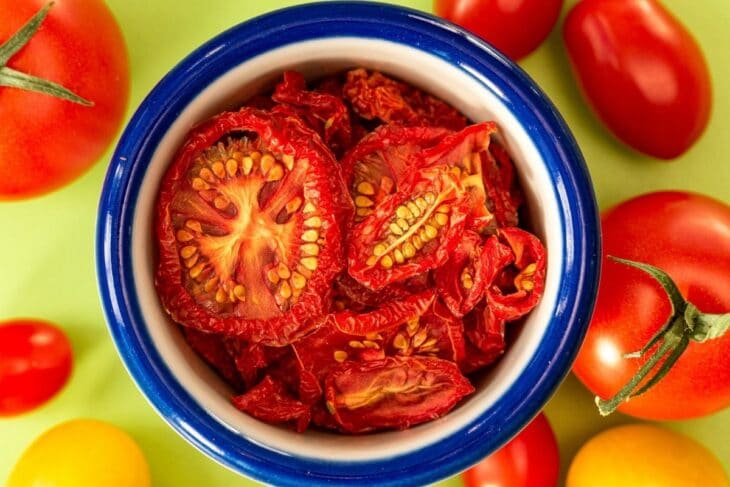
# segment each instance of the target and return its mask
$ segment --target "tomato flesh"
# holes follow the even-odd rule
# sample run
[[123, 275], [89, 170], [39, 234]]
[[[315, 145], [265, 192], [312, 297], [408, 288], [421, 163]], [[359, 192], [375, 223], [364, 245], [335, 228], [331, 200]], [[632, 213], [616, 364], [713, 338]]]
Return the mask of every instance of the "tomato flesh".
[[[244, 338], [273, 343], [287, 342], [290, 335], [304, 328], [307, 315], [316, 317], [328, 307], [323, 290], [328, 288], [342, 265], [339, 218], [343, 212], [336, 191], [344, 191], [341, 180], [330, 177], [326, 170], [334, 161], [319, 146], [303, 145], [310, 150], [297, 153], [273, 142], [298, 137], [310, 137], [311, 132], [298, 122], [252, 110], [223, 114], [198, 129], [166, 175], [158, 204], [158, 235], [162, 243], [157, 285], [166, 308], [185, 325], [218, 332], [227, 330]], [[279, 135], [286, 128], [286, 135]]]

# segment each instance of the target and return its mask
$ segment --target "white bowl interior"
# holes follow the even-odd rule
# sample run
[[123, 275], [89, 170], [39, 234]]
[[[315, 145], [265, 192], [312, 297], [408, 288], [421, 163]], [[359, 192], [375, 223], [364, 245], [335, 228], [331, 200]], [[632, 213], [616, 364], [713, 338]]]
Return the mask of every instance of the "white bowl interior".
[[[212, 83], [186, 107], [161, 141], [151, 161], [140, 189], [132, 232], [135, 283], [142, 313], [154, 343], [172, 373], [197, 402], [222, 424], [259, 445], [293, 455], [331, 461], [363, 461], [390, 457], [425, 447], [467, 425], [498, 399], [516, 380], [536, 350], [555, 307], [563, 255], [562, 231], [557, 202], [547, 171], [535, 146], [516, 118], [484, 84], [498, 90], [489, 80], [489, 73], [467, 73], [443, 60], [422, 50], [387, 41], [358, 38], [333, 38], [296, 43], [266, 53], [242, 63]], [[160, 306], [154, 287], [155, 247], [152, 234], [155, 199], [159, 184], [166, 168], [188, 132], [195, 124], [223, 110], [235, 108], [252, 95], [270, 89], [285, 69], [297, 69], [311, 79], [356, 66], [374, 68], [409, 82], [445, 100], [474, 121], [493, 120], [499, 124], [506, 144], [514, 159], [526, 197], [533, 228], [547, 246], [549, 262], [545, 292], [541, 302], [526, 320], [518, 337], [495, 367], [476, 379], [477, 392], [444, 418], [401, 432], [388, 432], [359, 436], [347, 436], [311, 430], [301, 434], [263, 423], [235, 409], [230, 403], [230, 390], [185, 343], [180, 333]]]

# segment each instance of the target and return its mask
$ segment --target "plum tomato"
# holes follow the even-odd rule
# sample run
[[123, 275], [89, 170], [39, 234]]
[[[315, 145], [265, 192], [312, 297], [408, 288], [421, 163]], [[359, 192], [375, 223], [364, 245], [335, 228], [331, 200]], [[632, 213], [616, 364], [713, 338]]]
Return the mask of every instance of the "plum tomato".
[[513, 60], [519, 60], [532, 52], [546, 39], [557, 21], [563, 5], [564, 0], [434, 0], [433, 7], [436, 14], [461, 26], [486, 40]]
[[[122, 32], [107, 5], [101, 0], [67, 0], [52, 2], [36, 0], [0, 0], [0, 44], [7, 49], [0, 50], [0, 191], [0, 200], [11, 200], [31, 197], [54, 191], [76, 179], [99, 159], [112, 141], [121, 125], [128, 102], [130, 85], [129, 62]], [[31, 25], [30, 18], [35, 20], [34, 28], [23, 32], [20, 26]], [[19, 41], [11, 49], [9, 40]]]
[[0, 417], [16, 415], [34, 409], [47, 401], [57, 394], [67, 382], [72, 370], [73, 356], [70, 342], [63, 331], [50, 323], [33, 319], [16, 319], [0, 323]]
[[331, 283], [343, 266], [341, 223], [351, 209], [346, 203], [346, 191], [331, 155], [318, 137], [297, 118], [245, 108], [240, 111], [221, 114], [195, 128], [163, 178], [157, 205], [157, 231], [160, 258], [156, 276], [156, 284], [161, 301], [174, 320], [184, 325], [205, 331], [220, 332], [255, 342], [283, 345], [287, 343], [328, 309]]
[[38, 437], [22, 455], [10, 474], [6, 487], [48, 486], [59, 487], [103, 486], [108, 487], [151, 487], [151, 479], [149, 467], [142, 451], [135, 441], [127, 433], [108, 423], [89, 419], [75, 419], [55, 426]]
[[544, 414], [542, 412], [507, 444], [462, 474], [465, 487], [556, 487], [558, 482], [560, 460], [558, 446], [553, 430]]
[[702, 134], [709, 120], [712, 100], [712, 89], [709, 71], [700, 47], [684, 26], [656, 0], [582, 0], [571, 10], [565, 21], [563, 34], [570, 60], [579, 85], [597, 115], [617, 138], [637, 150], [657, 158], [672, 159], [687, 151]]
[[[730, 206], [702, 195], [683, 192], [654, 192], [630, 199], [604, 212], [602, 216], [603, 248], [602, 270], [594, 315], [574, 366], [575, 375], [595, 394], [603, 398], [613, 397], [647, 363], [648, 357], [628, 359], [622, 355], [641, 350], [658, 331], [663, 330], [672, 312], [672, 303], [658, 282], [641, 270], [610, 260], [609, 255], [652, 265], [666, 272], [677, 285], [680, 301], [687, 300], [703, 313], [730, 313]], [[619, 405], [618, 410], [637, 417], [658, 420], [672, 420], [704, 416], [730, 406], [730, 333], [701, 343], [691, 340], [667, 374], [649, 390]]]
[[682, 434], [648, 424], [632, 424], [612, 428], [599, 433], [582, 446], [573, 459], [567, 474], [566, 487], [592, 487], [596, 485], [596, 479], [600, 479], [600, 487], [644, 487], [650, 485], [666, 487], [684, 487], [691, 486], [714, 487], [730, 487], [730, 481], [720, 461], [702, 445]]

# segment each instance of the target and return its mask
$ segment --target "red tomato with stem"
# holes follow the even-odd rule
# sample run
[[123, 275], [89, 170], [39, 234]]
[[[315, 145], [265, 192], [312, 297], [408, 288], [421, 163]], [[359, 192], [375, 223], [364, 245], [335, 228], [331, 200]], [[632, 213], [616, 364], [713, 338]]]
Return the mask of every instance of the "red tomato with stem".
[[18, 319], [0, 323], [0, 417], [16, 415], [34, 409], [52, 398], [66, 383], [70, 375], [73, 363], [71, 344], [62, 330], [49, 323], [32, 319]]
[[540, 413], [537, 417], [514, 438], [502, 448], [462, 474], [463, 481], [467, 487], [556, 487], [558, 479], [560, 462], [557, 441], [550, 425], [544, 414]]
[[569, 12], [564, 25], [564, 39], [570, 59], [580, 87], [598, 116], [615, 136], [637, 150], [658, 158], [672, 159], [687, 151], [702, 134], [709, 120], [712, 98], [712, 91], [709, 71], [700, 47], [684, 26], [655, 0], [583, 0]]
[[[46, 193], [67, 184], [79, 176], [101, 157], [120, 127], [127, 105], [130, 84], [128, 58], [121, 31], [108, 7], [100, 0], [64, 0], [55, 2], [37, 31], [22, 48], [5, 62], [0, 60], [0, 136], [0, 200], [21, 199]], [[30, 19], [49, 3], [45, 0], [0, 0], [0, 45], [4, 44]], [[88, 106], [44, 93], [34, 92], [4, 84], [2, 74], [9, 69], [57, 83], [94, 105]]]
[[548, 36], [557, 20], [563, 5], [563, 0], [435, 0], [433, 6], [436, 14], [465, 28], [486, 40], [513, 60], [517, 60], [526, 56], [536, 49]]
[[[657, 192], [640, 196], [622, 203], [604, 213], [602, 219], [603, 241], [603, 266], [595, 312], [586, 337], [574, 367], [575, 374], [594, 393], [604, 398], [612, 396], [633, 377], [645, 359], [623, 359], [622, 355], [640, 350], [666, 322], [670, 314], [670, 302], [660, 285], [651, 277], [637, 269], [609, 260], [609, 255], [654, 265], [671, 276], [683, 297], [705, 313], [730, 313], [730, 206], [701, 195], [682, 192]], [[670, 371], [656, 386], [620, 406], [618, 410], [637, 417], [659, 420], [683, 419], [706, 415], [730, 406], [730, 333], [702, 343], [691, 342]]]

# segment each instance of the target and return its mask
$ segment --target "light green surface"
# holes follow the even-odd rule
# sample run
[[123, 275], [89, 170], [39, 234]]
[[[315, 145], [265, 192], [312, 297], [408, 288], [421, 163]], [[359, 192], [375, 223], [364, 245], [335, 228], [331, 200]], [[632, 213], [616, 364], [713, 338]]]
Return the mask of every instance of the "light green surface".
[[[36, 436], [58, 422], [75, 417], [92, 417], [107, 420], [127, 430], [140, 444], [150, 462], [155, 487], [256, 485], [215, 464], [180, 438], [153, 412], [126, 374], [107, 333], [97, 295], [93, 257], [96, 208], [108, 156], [80, 180], [53, 195], [25, 202], [0, 204], [0, 320], [20, 316], [32, 316], [52, 320], [66, 329], [75, 348], [76, 362], [71, 382], [58, 397], [38, 411], [17, 418], [0, 420], [0, 483], [4, 481], [20, 453]], [[668, 0], [664, 3], [684, 21], [700, 42], [711, 66], [715, 91], [714, 110], [710, 127], [700, 142], [681, 159], [668, 163], [651, 160], [625, 149], [611, 139], [586, 108], [569, 73], [558, 29], [545, 45], [522, 63], [557, 105], [575, 133], [588, 162], [602, 208], [632, 196], [655, 189], [683, 189], [699, 191], [730, 203], [730, 93], [727, 88], [730, 83], [730, 11], [726, 0]], [[290, 1], [246, 2], [235, 0], [109, 0], [125, 34], [131, 58], [133, 86], [131, 109], [135, 108], [154, 83], [191, 50], [224, 29], [265, 11], [299, 2]], [[619, 414], [601, 420], [595, 411], [591, 397], [571, 375], [546, 409], [558, 436], [564, 471], [579, 446], [595, 433], [610, 426], [632, 420]], [[703, 442], [730, 468], [730, 409], [708, 418], [666, 424]], [[396, 2], [428, 11], [430, 0]], [[457, 479], [439, 485], [459, 486]], [[576, 2], [568, 0], [566, 8]]]

